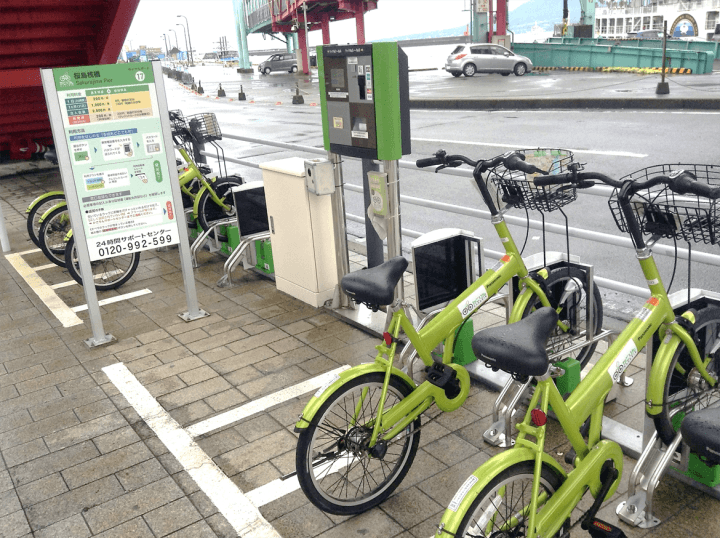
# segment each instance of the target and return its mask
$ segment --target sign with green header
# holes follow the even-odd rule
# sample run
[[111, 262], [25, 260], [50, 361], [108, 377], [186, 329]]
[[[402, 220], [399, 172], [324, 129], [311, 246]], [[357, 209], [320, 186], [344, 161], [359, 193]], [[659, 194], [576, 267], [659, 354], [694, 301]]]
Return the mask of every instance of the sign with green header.
[[150, 63], [124, 64], [56, 68], [52, 72], [61, 112], [63, 132], [67, 143], [72, 166], [73, 186], [78, 196], [90, 261], [179, 243], [177, 212], [174, 206], [171, 182], [161, 125], [153, 70]]

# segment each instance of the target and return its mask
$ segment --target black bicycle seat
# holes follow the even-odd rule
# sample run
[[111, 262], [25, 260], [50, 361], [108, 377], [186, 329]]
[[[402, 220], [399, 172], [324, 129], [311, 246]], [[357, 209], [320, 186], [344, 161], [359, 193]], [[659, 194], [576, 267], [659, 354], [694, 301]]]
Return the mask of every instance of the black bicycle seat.
[[546, 351], [546, 344], [547, 340], [557, 325], [558, 315], [551, 307], [544, 307], [537, 310], [524, 319], [512, 324], [489, 328], [479, 332], [472, 338], [472, 348], [477, 358], [481, 360], [489, 366], [521, 377], [530, 376], [539, 376], [545, 374], [549, 366], [549, 361]]
[[399, 256], [375, 267], [358, 271], [345, 275], [341, 281], [341, 287], [355, 302], [383, 306], [391, 304], [394, 296], [394, 290], [408, 265], [408, 261], [404, 257]]
[[690, 447], [693, 452], [699, 455], [704, 456], [712, 463], [720, 463], [720, 408], [708, 408], [692, 412], [685, 416], [681, 425], [681, 432], [683, 437], [683, 441]]

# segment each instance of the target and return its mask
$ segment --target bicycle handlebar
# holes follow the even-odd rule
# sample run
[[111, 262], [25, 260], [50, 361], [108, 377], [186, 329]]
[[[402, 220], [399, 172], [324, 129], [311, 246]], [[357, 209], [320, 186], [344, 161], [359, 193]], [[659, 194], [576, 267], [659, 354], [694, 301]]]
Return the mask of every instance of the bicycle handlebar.
[[447, 155], [445, 151], [439, 150], [434, 157], [416, 160], [416, 167], [423, 168], [433, 166], [438, 166], [437, 171], [445, 167], [456, 167], [463, 163], [475, 167], [475, 173], [482, 173], [503, 164], [508, 170], [519, 171], [531, 174], [538, 173], [545, 174], [547, 172], [531, 164], [524, 161], [525, 155], [515, 152], [508, 152], [488, 160], [481, 160], [475, 161], [462, 155]]

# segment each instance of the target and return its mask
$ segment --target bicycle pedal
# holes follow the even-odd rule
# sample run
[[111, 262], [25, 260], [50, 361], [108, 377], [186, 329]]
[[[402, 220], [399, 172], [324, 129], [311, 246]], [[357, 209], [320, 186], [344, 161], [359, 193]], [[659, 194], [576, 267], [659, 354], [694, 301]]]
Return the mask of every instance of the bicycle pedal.
[[627, 538], [625, 533], [620, 528], [616, 527], [611, 524], [596, 518], [590, 524], [587, 530], [592, 538]]

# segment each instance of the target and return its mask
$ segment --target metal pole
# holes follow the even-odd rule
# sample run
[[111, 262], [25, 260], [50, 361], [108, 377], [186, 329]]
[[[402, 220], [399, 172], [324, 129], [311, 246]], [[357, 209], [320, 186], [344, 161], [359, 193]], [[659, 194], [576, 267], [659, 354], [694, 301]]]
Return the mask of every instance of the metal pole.
[[669, 84], [665, 80], [666, 58], [667, 29], [667, 20], [665, 20], [663, 26], [663, 42], [662, 65], [661, 81], [658, 85], [656, 89], [656, 95], [664, 95], [669, 94]]
[[[384, 253], [383, 242], [378, 235], [366, 214], [365, 216], [366, 247], [367, 267], [371, 268], [384, 263]], [[368, 177], [368, 172], [378, 171], [379, 167], [371, 159], [362, 159], [362, 166], [364, 203], [363, 208], [367, 209], [371, 204], [370, 189]]]
[[[387, 234], [388, 259], [402, 255], [401, 223], [400, 202], [399, 173], [398, 161], [382, 161], [384, 170], [387, 175], [387, 197], [388, 199]], [[401, 280], [396, 289], [396, 298], [404, 299], [404, 290], [403, 281]]]
[[187, 34], [190, 48], [189, 52], [190, 54], [190, 58], [191, 66], [195, 65], [194, 64], [194, 59], [192, 47], [191, 37], [189, 27], [189, 23], [187, 17], [186, 17], [182, 15], [178, 15], [177, 17], [181, 17], [185, 19], [187, 28]]
[[176, 25], [178, 25], [182, 27], [184, 35], [186, 48], [186, 61], [189, 61], [189, 58], [187, 34], [185, 30], [185, 27], [180, 23], [176, 23]]
[[166, 51], [166, 59], [169, 55], [167, 41], [166, 34], [162, 34], [162, 36], [164, 40]]
[[336, 263], [338, 280], [339, 300], [339, 307], [347, 309], [350, 305], [349, 299], [340, 287], [340, 283], [343, 277], [350, 272], [349, 265], [349, 259], [347, 242], [346, 219], [344, 196], [344, 183], [342, 171], [342, 163], [340, 155], [328, 151], [328, 158], [333, 165], [335, 184], [335, 191], [331, 196], [332, 209], [334, 228], [334, 236], [336, 255]]
[[307, 15], [307, 2], [303, 3], [304, 16], [305, 38], [305, 52], [307, 64], [307, 69], [308, 69], [307, 73], [310, 73], [310, 68], [309, 45], [309, 33]]
[[0, 202], [0, 243], [3, 252], [10, 252], [11, 249], [8, 236], [6, 227], [3, 212], [2, 205]]
[[[169, 31], [171, 31], [175, 34], [176, 40], [176, 49], [179, 50], [179, 47], [177, 35], [175, 30], [173, 29], [169, 29]], [[171, 43], [172, 45], [172, 42]]]

